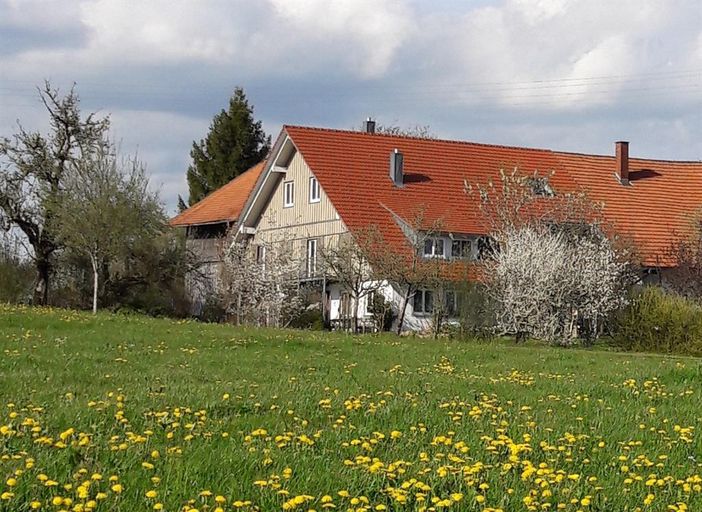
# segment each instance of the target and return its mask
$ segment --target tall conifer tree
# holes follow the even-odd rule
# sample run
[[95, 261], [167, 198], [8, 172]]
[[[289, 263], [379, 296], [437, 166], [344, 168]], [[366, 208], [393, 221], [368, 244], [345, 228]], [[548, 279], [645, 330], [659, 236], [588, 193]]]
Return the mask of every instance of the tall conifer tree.
[[255, 121], [253, 115], [253, 106], [250, 105], [242, 88], [237, 87], [229, 102], [228, 111], [223, 110], [215, 116], [205, 139], [194, 143], [190, 154], [193, 161], [186, 172], [189, 189], [188, 205], [192, 205], [245, 171], [265, 158], [270, 148], [270, 137], [263, 131], [261, 121]]

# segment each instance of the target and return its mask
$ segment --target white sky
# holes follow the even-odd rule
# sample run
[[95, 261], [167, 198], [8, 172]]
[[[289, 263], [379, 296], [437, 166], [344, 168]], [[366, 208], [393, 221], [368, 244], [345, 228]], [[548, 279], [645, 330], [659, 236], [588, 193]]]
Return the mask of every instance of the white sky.
[[542, 0], [464, 1], [382, 0], [209, 0], [94, 0], [80, 1], [0, 0], [0, 135], [13, 134], [18, 118], [26, 127], [44, 129], [44, 120], [35, 89], [46, 77], [65, 90], [75, 81], [84, 110], [111, 114], [114, 132], [126, 152], [137, 152], [146, 163], [169, 211], [173, 211], [178, 192], [187, 197], [185, 176], [192, 140], [204, 137], [213, 114], [225, 106], [235, 86], [243, 86], [267, 132], [275, 137], [283, 123], [343, 128], [357, 127], [369, 114], [385, 124], [428, 125], [436, 136], [491, 143], [542, 147], [577, 152], [612, 153], [614, 140], [631, 140], [631, 155], [652, 158], [702, 160], [702, 0]]

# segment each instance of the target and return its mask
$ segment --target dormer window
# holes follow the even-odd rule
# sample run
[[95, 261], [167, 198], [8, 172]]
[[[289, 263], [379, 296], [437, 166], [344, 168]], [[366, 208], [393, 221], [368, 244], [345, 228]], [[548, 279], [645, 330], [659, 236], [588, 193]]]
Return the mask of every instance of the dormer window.
[[320, 202], [320, 188], [319, 183], [315, 176], [309, 179], [309, 202], [312, 203]]
[[285, 181], [284, 184], [284, 192], [283, 196], [284, 202], [284, 207], [292, 207], [294, 204], [294, 181]]
[[529, 178], [528, 178], [527, 182], [533, 194], [540, 197], [553, 197], [555, 193], [549, 182], [548, 176], [538, 177], [540, 176], [534, 176]]
[[425, 240], [423, 253], [424, 257], [428, 258], [437, 257], [441, 258], [445, 257], [444, 242], [444, 238], [429, 238]]

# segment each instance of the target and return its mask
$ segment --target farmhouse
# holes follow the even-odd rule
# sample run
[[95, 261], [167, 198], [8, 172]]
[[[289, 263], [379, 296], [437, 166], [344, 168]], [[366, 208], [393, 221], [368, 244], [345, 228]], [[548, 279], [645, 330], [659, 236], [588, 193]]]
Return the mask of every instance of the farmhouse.
[[[691, 233], [692, 219], [702, 206], [702, 163], [629, 158], [629, 143], [616, 141], [611, 155], [588, 155], [527, 148], [377, 134], [372, 121], [367, 121], [364, 132], [294, 126], [284, 126], [267, 161], [253, 168], [175, 218], [171, 224], [188, 228], [189, 245], [200, 248], [213, 278], [221, 261], [220, 237], [229, 227], [235, 227], [238, 237], [257, 247], [284, 234], [301, 258], [300, 281], [319, 284], [326, 316], [332, 322], [350, 314], [349, 295], [326, 273], [320, 258], [321, 249], [337, 242], [340, 235], [375, 227], [382, 235], [383, 242], [398, 250], [409, 250], [412, 231], [431, 225], [442, 226], [421, 248], [422, 256], [460, 262], [467, 268], [479, 258], [488, 231], [479, 206], [479, 198], [465, 193], [465, 183], [485, 183], [498, 180], [500, 170], [518, 168], [521, 173], [549, 176], [546, 187], [558, 194], [567, 191], [585, 191], [591, 200], [603, 204], [603, 215], [614, 230], [633, 244], [645, 271], [654, 275], [676, 264], [669, 254], [670, 243]], [[423, 329], [432, 308], [431, 290], [418, 290], [407, 304], [406, 326], [412, 329]], [[382, 290], [387, 300], [396, 306], [402, 302], [402, 292], [388, 283]], [[193, 293], [203, 301], [209, 290], [200, 287]], [[368, 316], [366, 303], [358, 305], [361, 316]], [[414, 225], [418, 210], [422, 212], [422, 226]]]

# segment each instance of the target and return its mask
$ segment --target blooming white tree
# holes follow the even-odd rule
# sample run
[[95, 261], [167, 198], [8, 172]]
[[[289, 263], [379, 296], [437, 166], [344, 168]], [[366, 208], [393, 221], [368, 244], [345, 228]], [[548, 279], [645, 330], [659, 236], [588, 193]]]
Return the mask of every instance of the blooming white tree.
[[288, 325], [302, 306], [302, 298], [299, 292], [299, 282], [300, 260], [290, 248], [290, 241], [282, 239], [271, 242], [261, 243], [258, 250], [242, 241], [237, 240], [230, 244], [225, 254], [223, 274], [220, 285], [222, 296], [227, 313], [233, 316], [238, 324], [247, 324], [259, 326], [284, 327]]
[[[516, 170], [511, 173], [502, 172], [500, 183], [477, 187], [491, 238], [495, 241], [485, 262], [485, 287], [497, 306], [496, 316], [497, 328], [504, 333], [516, 334], [518, 341], [530, 336], [560, 344], [571, 344], [585, 327], [590, 334], [598, 335], [603, 318], [624, 303], [629, 273], [626, 255], [616, 245], [613, 237], [608, 237], [601, 221], [601, 206], [590, 203], [583, 193], [557, 194], [550, 186], [547, 176], [522, 176]], [[469, 194], [476, 189], [468, 187]]]
[[498, 305], [497, 319], [498, 327], [503, 332], [517, 334], [518, 338], [529, 335], [555, 343], [569, 344], [579, 335], [578, 327], [586, 323], [596, 333], [603, 318], [623, 303], [625, 290], [621, 285], [628, 265], [619, 258], [611, 242], [603, 235], [581, 236], [570, 236], [562, 231], [531, 226], [524, 226], [503, 234], [500, 248], [486, 264], [488, 292]]

